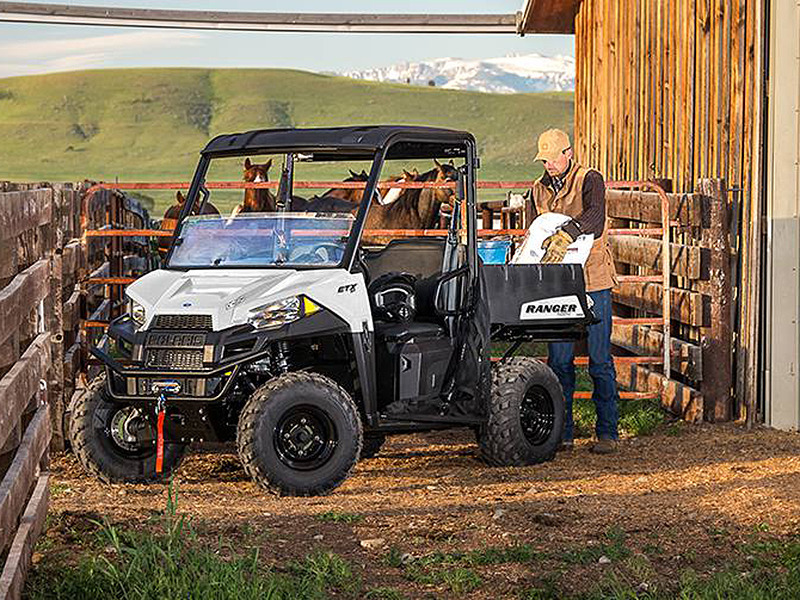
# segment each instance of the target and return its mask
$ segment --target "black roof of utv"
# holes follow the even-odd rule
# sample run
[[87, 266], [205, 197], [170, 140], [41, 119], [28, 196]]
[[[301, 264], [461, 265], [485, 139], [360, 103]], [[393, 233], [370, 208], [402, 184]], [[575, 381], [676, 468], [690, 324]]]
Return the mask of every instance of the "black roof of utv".
[[474, 143], [474, 137], [468, 132], [440, 128], [417, 126], [360, 126], [304, 129], [296, 128], [254, 130], [241, 133], [221, 135], [211, 140], [203, 150], [201, 154], [211, 157], [238, 155], [249, 153], [270, 153], [299, 152], [312, 155], [314, 161], [351, 160], [371, 160], [377, 150], [390, 145], [386, 159], [417, 159], [451, 157], [465, 157], [467, 143]]

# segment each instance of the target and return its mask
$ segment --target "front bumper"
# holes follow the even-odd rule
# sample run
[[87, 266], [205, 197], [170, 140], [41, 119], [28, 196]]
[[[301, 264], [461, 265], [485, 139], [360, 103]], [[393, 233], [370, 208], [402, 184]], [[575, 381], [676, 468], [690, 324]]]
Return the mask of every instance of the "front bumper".
[[[106, 366], [108, 378], [108, 391], [113, 399], [129, 401], [154, 401], [159, 394], [153, 389], [153, 382], [176, 381], [181, 385], [180, 399], [208, 402], [219, 400], [229, 391], [241, 366], [266, 356], [267, 336], [257, 333], [251, 326], [241, 326], [218, 332], [202, 330], [179, 331], [159, 330], [137, 331], [128, 316], [122, 316], [110, 324], [104, 347], [93, 347], [89, 351]], [[112, 355], [110, 345], [116, 345], [118, 358]]]
[[[155, 401], [158, 395], [152, 388], [153, 383], [169, 380], [182, 384], [179, 399], [206, 403], [218, 401], [230, 391], [242, 367], [267, 357], [274, 342], [349, 332], [346, 322], [324, 310], [276, 329], [267, 331], [258, 330], [249, 325], [236, 326], [222, 331], [200, 330], [137, 330], [129, 316], [123, 315], [110, 324], [105, 341], [105, 347], [92, 347], [90, 352], [106, 366], [108, 378], [108, 391], [112, 398], [121, 401]], [[117, 357], [112, 354], [111, 345], [115, 346]]]

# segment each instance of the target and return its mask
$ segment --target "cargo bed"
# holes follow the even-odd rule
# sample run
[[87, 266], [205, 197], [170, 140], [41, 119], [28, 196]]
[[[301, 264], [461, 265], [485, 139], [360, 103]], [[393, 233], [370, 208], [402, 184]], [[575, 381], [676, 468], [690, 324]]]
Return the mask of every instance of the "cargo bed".
[[492, 340], [557, 341], [578, 339], [584, 335], [586, 326], [595, 320], [586, 294], [582, 267], [578, 265], [528, 265], [507, 264], [497, 265], [482, 265], [482, 270], [485, 280], [492, 327]]

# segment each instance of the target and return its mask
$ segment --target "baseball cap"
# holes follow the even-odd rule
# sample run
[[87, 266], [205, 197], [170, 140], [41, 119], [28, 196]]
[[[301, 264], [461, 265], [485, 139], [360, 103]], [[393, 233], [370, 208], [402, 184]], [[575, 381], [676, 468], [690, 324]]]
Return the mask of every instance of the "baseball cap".
[[570, 140], [568, 134], [561, 130], [553, 128], [546, 131], [541, 134], [538, 139], [538, 152], [533, 160], [554, 161], [567, 149], [571, 147]]

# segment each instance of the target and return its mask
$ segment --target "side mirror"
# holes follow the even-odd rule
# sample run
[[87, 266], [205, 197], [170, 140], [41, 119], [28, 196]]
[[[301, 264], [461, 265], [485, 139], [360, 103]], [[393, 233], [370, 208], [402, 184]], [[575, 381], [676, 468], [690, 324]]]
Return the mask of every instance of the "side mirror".
[[[439, 316], [446, 317], [458, 316], [462, 312], [461, 307], [463, 303], [463, 295], [466, 288], [462, 279], [468, 277], [469, 273], [469, 266], [466, 265], [444, 274], [437, 281], [434, 291], [433, 301], [434, 309]], [[447, 298], [444, 295], [446, 283], [456, 288], [454, 292], [457, 296], [456, 309], [450, 308], [446, 305]]]

